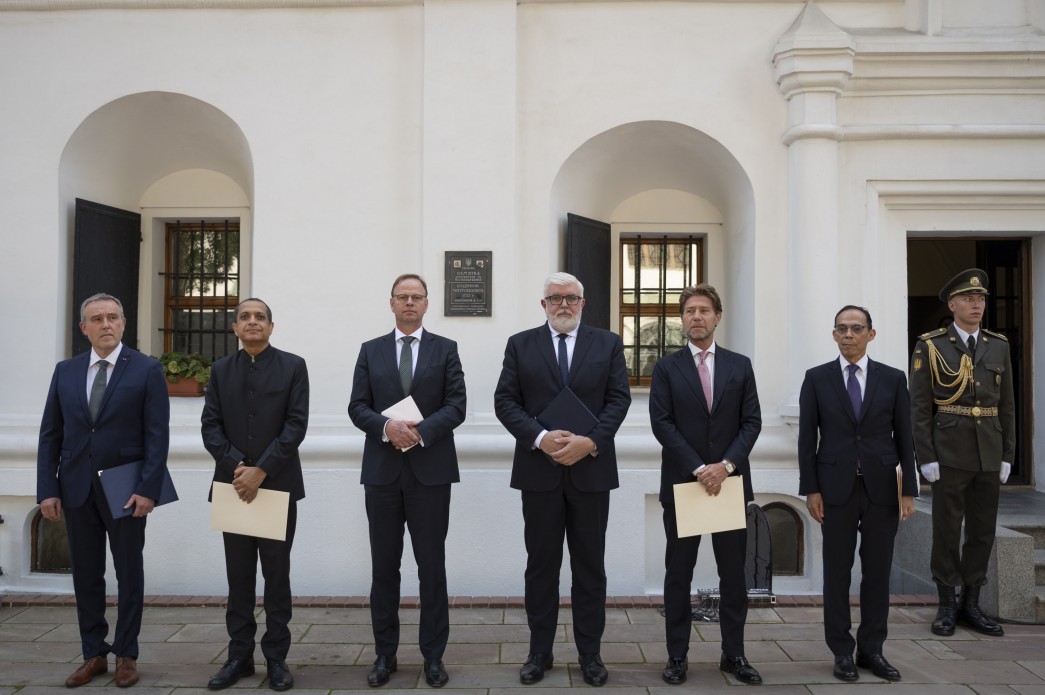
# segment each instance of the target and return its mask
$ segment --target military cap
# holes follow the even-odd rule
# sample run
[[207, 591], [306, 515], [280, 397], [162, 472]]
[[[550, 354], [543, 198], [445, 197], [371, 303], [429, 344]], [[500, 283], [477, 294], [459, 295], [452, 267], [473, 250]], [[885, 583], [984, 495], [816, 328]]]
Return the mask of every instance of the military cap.
[[957, 274], [943, 286], [939, 293], [939, 299], [944, 302], [948, 302], [952, 297], [962, 294], [989, 294], [987, 289], [988, 281], [986, 272], [977, 268], [971, 268]]

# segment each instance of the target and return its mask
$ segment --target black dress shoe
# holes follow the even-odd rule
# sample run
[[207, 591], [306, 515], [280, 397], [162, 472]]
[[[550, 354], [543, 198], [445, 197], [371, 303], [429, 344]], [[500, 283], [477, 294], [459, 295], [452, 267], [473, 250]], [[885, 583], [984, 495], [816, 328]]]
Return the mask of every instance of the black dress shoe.
[[729, 657], [723, 654], [721, 658], [719, 667], [721, 671], [734, 674], [738, 680], [746, 684], [757, 685], [762, 683], [762, 678], [758, 672], [743, 656]]
[[549, 653], [548, 654], [532, 652], [528, 656], [526, 661], [520, 670], [520, 682], [528, 685], [536, 683], [543, 679], [545, 671], [553, 669], [553, 655]]
[[240, 678], [255, 674], [255, 665], [253, 659], [229, 659], [224, 664], [210, 680], [207, 687], [212, 690], [217, 690], [229, 687], [237, 683]]
[[267, 667], [269, 688], [276, 691], [284, 691], [293, 687], [294, 681], [293, 676], [286, 662], [282, 660], [267, 660]]
[[859, 667], [871, 670], [874, 675], [880, 678], [891, 681], [897, 681], [901, 680], [901, 673], [887, 661], [882, 654], [875, 654], [867, 655], [858, 653], [856, 659], [856, 663]]
[[833, 672], [834, 677], [843, 681], [850, 682], [858, 680], [859, 676], [856, 665], [852, 656], [848, 655], [842, 656], [835, 656]]
[[665, 682], [672, 685], [679, 685], [686, 682], [687, 676], [688, 664], [686, 658], [682, 658], [670, 657], [662, 673], [662, 677]]
[[397, 668], [397, 659], [396, 655], [390, 656], [379, 655], [376, 659], [367, 677], [368, 686], [375, 687], [382, 686], [388, 682], [390, 678], [390, 674], [396, 672]]
[[425, 659], [423, 667], [426, 683], [430, 686], [436, 688], [443, 687], [449, 680], [447, 672], [441, 660], [436, 659], [430, 660]]
[[981, 587], [977, 586], [964, 586], [961, 597], [961, 604], [958, 610], [957, 621], [962, 624], [982, 634], [993, 636], [1004, 636], [1003, 627], [983, 614], [979, 606], [979, 598]]
[[584, 682], [589, 685], [598, 687], [604, 685], [608, 679], [608, 672], [603, 663], [598, 653], [582, 654], [579, 661]]

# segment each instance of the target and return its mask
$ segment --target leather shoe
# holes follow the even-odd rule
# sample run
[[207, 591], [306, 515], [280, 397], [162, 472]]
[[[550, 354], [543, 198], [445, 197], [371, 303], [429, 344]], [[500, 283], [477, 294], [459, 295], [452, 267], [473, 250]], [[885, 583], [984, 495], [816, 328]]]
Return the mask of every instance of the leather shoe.
[[132, 657], [124, 657], [116, 656], [115, 685], [122, 688], [130, 687], [139, 681], [139, 675], [137, 670], [136, 659]]
[[887, 661], [881, 653], [868, 655], [857, 653], [856, 663], [859, 667], [871, 670], [874, 675], [880, 678], [891, 681], [897, 681], [901, 680], [901, 673]]
[[431, 660], [425, 659], [423, 667], [426, 683], [430, 686], [436, 688], [441, 688], [449, 681], [448, 674], [441, 660], [435, 659]]
[[367, 677], [368, 686], [375, 687], [382, 686], [388, 682], [390, 678], [390, 674], [396, 672], [397, 668], [397, 659], [396, 655], [388, 656], [379, 655], [376, 659]]
[[670, 657], [662, 673], [662, 677], [665, 682], [672, 685], [679, 685], [686, 682], [687, 677], [688, 663], [685, 657]]
[[536, 652], [531, 652], [528, 656], [526, 661], [520, 670], [520, 682], [527, 685], [533, 684], [542, 680], [544, 676], [544, 671], [553, 669], [553, 655]]
[[979, 606], [980, 586], [964, 586], [961, 596], [961, 604], [958, 610], [957, 621], [962, 624], [982, 634], [990, 636], [1004, 636], [1003, 627], [983, 614]]
[[937, 585], [939, 600], [938, 611], [931, 625], [931, 633], [942, 636], [950, 636], [954, 635], [957, 616], [957, 607], [954, 587], [941, 585]]
[[276, 691], [282, 691], [287, 690], [293, 687], [294, 681], [293, 676], [285, 660], [267, 660], [267, 671], [269, 684], [269, 688]]
[[733, 674], [740, 681], [747, 684], [757, 685], [762, 683], [762, 678], [758, 672], [743, 656], [729, 657], [724, 654], [721, 657], [719, 667], [721, 671]]
[[231, 686], [238, 682], [240, 678], [255, 674], [255, 665], [253, 659], [228, 659], [207, 684], [208, 689], [215, 690], [223, 689]]
[[835, 656], [833, 672], [834, 677], [840, 680], [850, 682], [858, 680], [859, 674], [856, 665], [852, 656], [847, 655]]
[[107, 672], [107, 658], [104, 656], [94, 656], [84, 661], [65, 681], [65, 686], [70, 688], [74, 687], [78, 687], [88, 683], [96, 676]]
[[608, 672], [603, 663], [598, 653], [582, 654], [579, 661], [584, 682], [589, 685], [598, 687], [604, 685], [608, 679]]

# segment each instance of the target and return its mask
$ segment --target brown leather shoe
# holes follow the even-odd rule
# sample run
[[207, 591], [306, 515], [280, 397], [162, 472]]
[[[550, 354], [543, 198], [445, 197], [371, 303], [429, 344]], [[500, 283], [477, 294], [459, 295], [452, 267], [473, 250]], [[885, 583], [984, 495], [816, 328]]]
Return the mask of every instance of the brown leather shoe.
[[116, 657], [116, 663], [115, 684], [119, 687], [124, 688], [129, 687], [135, 684], [139, 681], [139, 677], [137, 669], [136, 660], [131, 657]]
[[107, 659], [103, 656], [96, 656], [84, 661], [65, 681], [65, 686], [70, 688], [77, 687], [87, 684], [97, 675], [107, 672]]

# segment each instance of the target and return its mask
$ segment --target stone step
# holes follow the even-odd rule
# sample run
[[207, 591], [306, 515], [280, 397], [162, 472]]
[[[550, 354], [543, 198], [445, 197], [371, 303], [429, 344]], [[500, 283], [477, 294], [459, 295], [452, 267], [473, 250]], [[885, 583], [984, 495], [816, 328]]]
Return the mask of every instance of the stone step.
[[1045, 548], [1036, 548], [1034, 552], [1035, 568], [1035, 584], [1039, 587], [1045, 586]]
[[1011, 522], [999, 524], [1014, 531], [1028, 535], [1032, 537], [1034, 541], [1034, 547], [1037, 549], [1045, 549], [1045, 525], [1040, 522], [1031, 523]]
[[1036, 621], [1039, 623], [1045, 623], [1045, 586], [1036, 586]]

